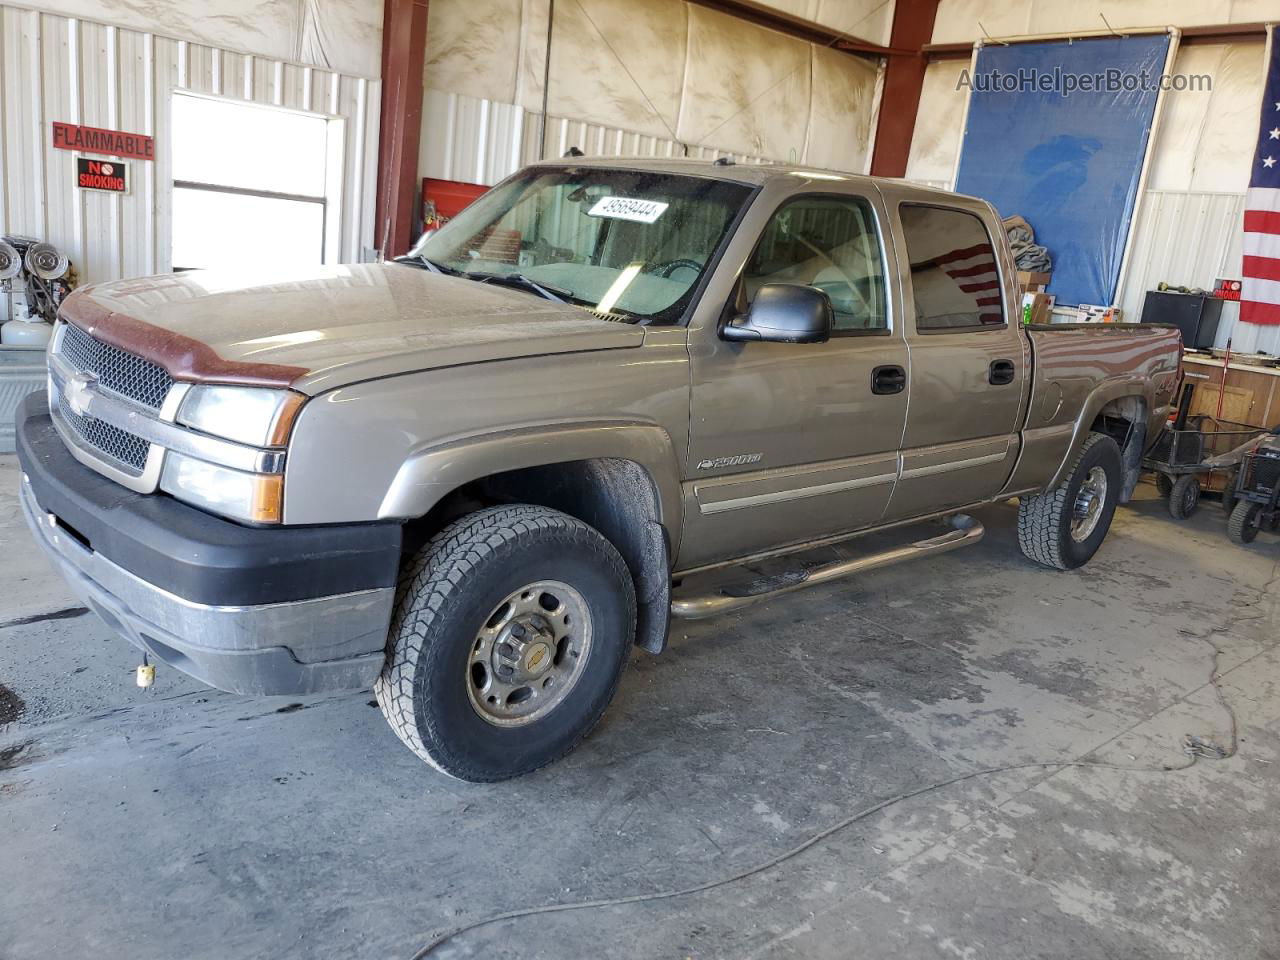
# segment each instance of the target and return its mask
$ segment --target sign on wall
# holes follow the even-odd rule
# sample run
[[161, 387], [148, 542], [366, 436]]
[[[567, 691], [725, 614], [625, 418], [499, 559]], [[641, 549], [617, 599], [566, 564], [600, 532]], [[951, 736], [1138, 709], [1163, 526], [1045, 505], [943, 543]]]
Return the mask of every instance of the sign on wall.
[[54, 120], [52, 124], [53, 147], [61, 149], [103, 154], [148, 161], [155, 160], [154, 139], [150, 136], [65, 123]]
[[77, 173], [76, 186], [82, 189], [98, 190], [115, 193], [126, 193], [128, 189], [128, 165], [120, 161], [97, 160], [83, 157], [76, 157]]

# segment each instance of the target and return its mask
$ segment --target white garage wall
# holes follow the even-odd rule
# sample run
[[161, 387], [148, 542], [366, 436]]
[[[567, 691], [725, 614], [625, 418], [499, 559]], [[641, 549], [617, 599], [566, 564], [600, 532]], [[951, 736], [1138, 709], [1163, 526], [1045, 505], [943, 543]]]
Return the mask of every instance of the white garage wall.
[[889, 45], [893, 14], [895, 5], [893, 0], [757, 0], [756, 5], [767, 8], [878, 44]]
[[[725, 154], [863, 171], [869, 167], [881, 78], [880, 64], [822, 48], [680, 0], [562, 0], [556, 6], [549, 103], [548, 155], [559, 155], [561, 141], [591, 154], [624, 155], [637, 150], [644, 155]], [[466, 180], [455, 171], [480, 170], [490, 183], [537, 155], [535, 139], [541, 106], [547, 7], [545, 0], [499, 0], [483, 5], [457, 0], [434, 0], [430, 8], [425, 76], [428, 92], [420, 154], [422, 175]], [[490, 129], [480, 150], [469, 130]]]
[[[424, 176], [488, 185], [496, 183], [523, 166], [539, 159], [540, 115], [514, 105], [428, 89], [425, 94], [424, 113], [431, 126], [424, 126], [418, 161]], [[569, 118], [550, 116], [547, 128], [547, 155], [553, 157], [561, 156], [571, 147], [577, 147], [589, 155], [607, 157], [688, 157], [708, 159], [729, 155], [738, 162], [769, 162], [760, 158], [706, 147], [686, 147], [671, 140]]]
[[[170, 100], [174, 90], [187, 90], [320, 113], [343, 119], [344, 140], [339, 249], [343, 261], [357, 261], [362, 247], [373, 247], [373, 216], [380, 82], [113, 26], [0, 5], [0, 232], [43, 237], [65, 251], [75, 264], [82, 283], [166, 272], [170, 269], [171, 185], [169, 131]], [[74, 188], [75, 153], [51, 147], [51, 122], [57, 120], [154, 136], [156, 161], [129, 161], [133, 183], [127, 196], [83, 191]], [[245, 230], [261, 230], [265, 225], [247, 223]]]
[[[1217, 277], [1240, 278], [1242, 266], [1242, 219], [1263, 90], [1264, 42], [1260, 40], [1228, 44], [1197, 45], [1180, 48], [1175, 67], [1176, 72], [1209, 74], [1213, 79], [1213, 91], [1170, 91], [1166, 96], [1165, 112], [1155, 145], [1147, 190], [1135, 229], [1128, 277], [1119, 297], [1127, 319], [1138, 319], [1146, 291], [1163, 281], [1173, 284], [1210, 288]], [[1234, 349], [1280, 353], [1280, 329], [1238, 323], [1239, 305], [1226, 302], [1219, 330], [1219, 346], [1232, 337]]]
[[907, 179], [937, 187], [950, 188], [954, 180], [968, 90], [957, 89], [962, 71], [969, 68], [970, 62], [968, 58], [933, 62], [927, 65], [906, 171]]
[[248, 52], [271, 59], [295, 62], [357, 76], [376, 77], [380, 74], [383, 0], [174, 0], [141, 3], [134, 0], [41, 0], [37, 3], [16, 3], [71, 18], [107, 23], [144, 33], [151, 32], [240, 53]]
[[996, 37], [1105, 30], [1108, 22], [1113, 29], [1174, 26], [1182, 27], [1273, 21], [1279, 15], [1276, 0], [1072, 0], [939, 0], [932, 39], [934, 43], [972, 42], [986, 35]]

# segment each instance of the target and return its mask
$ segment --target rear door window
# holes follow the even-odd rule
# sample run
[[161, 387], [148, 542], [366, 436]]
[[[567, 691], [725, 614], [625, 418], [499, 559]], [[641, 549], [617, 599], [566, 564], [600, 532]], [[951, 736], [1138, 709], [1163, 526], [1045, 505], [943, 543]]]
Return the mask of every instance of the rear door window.
[[903, 204], [899, 209], [910, 269], [918, 332], [958, 332], [999, 327], [1005, 324], [1002, 288], [996, 251], [982, 220], [974, 214], [956, 209], [925, 205]]

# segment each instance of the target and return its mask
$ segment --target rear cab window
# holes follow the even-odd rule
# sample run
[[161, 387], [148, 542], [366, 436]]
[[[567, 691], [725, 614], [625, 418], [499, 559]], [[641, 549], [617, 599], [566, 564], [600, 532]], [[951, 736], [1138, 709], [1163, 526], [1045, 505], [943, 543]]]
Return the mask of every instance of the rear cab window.
[[1003, 292], [996, 249], [981, 218], [972, 213], [952, 208], [919, 204], [901, 204], [899, 212], [909, 265], [918, 333], [953, 333], [997, 329], [1006, 326]]

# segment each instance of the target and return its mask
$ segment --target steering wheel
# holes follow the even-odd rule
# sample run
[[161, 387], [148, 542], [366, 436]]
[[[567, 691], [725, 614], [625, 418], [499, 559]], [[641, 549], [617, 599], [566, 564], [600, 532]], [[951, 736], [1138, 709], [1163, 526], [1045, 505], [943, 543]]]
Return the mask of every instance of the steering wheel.
[[669, 278], [674, 271], [681, 268], [688, 268], [700, 273], [703, 268], [703, 264], [691, 259], [685, 258], [678, 258], [657, 264], [652, 271], [654, 274], [663, 278]]
[[874, 312], [868, 296], [858, 287], [857, 282], [847, 271], [807, 236], [798, 232], [794, 234], [796, 239], [816, 256], [823, 260], [842, 277], [842, 281], [826, 281], [822, 284], [813, 284], [821, 288], [830, 285], [847, 285], [849, 290], [857, 299], [859, 306], [869, 314]]

